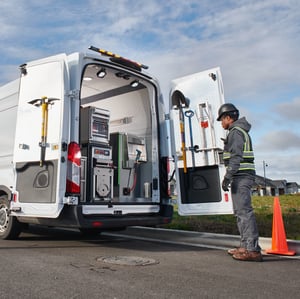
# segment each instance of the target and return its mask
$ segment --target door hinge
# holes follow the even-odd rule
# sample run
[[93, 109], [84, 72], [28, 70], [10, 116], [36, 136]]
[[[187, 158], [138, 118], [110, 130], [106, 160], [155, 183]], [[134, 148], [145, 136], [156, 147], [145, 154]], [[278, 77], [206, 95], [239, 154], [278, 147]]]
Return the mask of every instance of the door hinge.
[[66, 93], [66, 97], [67, 96], [70, 98], [75, 100], [79, 98], [79, 90], [75, 89], [76, 90], [71, 90]]
[[10, 211], [11, 212], [21, 212], [21, 207], [15, 206], [11, 208]]

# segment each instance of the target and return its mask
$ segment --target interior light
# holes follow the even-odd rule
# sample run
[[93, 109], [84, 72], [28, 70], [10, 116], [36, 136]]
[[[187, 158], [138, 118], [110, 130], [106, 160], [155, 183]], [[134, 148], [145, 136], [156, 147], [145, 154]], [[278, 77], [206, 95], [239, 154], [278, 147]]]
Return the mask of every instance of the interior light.
[[104, 78], [106, 75], [107, 74], [105, 69], [103, 68], [102, 67], [98, 73], [97, 71], [97, 77], [100, 78]]
[[131, 87], [135, 88], [139, 85], [139, 81], [137, 80], [133, 80], [135, 81], [132, 81], [130, 85], [131, 85]]
[[93, 79], [90, 77], [84, 77], [83, 80], [86, 81], [91, 81]]

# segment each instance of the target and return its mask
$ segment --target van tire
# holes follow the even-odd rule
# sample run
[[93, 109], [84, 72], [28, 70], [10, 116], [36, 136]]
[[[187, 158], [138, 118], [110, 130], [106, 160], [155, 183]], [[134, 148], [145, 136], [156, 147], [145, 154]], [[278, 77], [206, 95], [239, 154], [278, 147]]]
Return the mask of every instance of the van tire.
[[20, 234], [22, 230], [22, 224], [18, 221], [16, 217], [12, 216], [9, 215], [9, 204], [7, 196], [0, 196], [0, 239], [17, 239]]

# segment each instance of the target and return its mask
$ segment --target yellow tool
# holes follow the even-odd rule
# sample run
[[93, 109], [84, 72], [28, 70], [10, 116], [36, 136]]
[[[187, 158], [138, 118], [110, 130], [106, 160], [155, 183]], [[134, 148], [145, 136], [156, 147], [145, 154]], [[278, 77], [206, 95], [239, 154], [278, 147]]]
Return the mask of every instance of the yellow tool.
[[41, 146], [40, 164], [41, 168], [43, 166], [45, 159], [46, 150], [47, 144], [48, 121], [48, 109], [49, 105], [53, 105], [55, 100], [56, 101], [60, 99], [54, 98], [48, 98], [44, 96], [40, 99], [36, 99], [29, 102], [31, 104], [37, 107], [41, 107], [42, 113], [41, 137], [41, 141], [39, 144], [40, 148]]
[[189, 106], [190, 100], [184, 96], [184, 95], [181, 91], [177, 90], [176, 89], [172, 95], [172, 100], [173, 106], [177, 109], [179, 109], [179, 124], [180, 128], [181, 144], [181, 148], [183, 156], [183, 170], [186, 175], [187, 172], [187, 162], [186, 153], [185, 134], [184, 112], [183, 108], [188, 108]]

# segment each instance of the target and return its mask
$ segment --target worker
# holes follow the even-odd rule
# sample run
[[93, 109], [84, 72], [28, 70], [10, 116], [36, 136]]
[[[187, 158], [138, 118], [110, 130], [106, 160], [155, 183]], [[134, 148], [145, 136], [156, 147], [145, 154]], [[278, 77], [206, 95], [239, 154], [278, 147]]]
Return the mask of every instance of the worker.
[[219, 108], [217, 120], [221, 122], [223, 128], [228, 131], [227, 137], [224, 141], [224, 147], [223, 158], [226, 168], [226, 172], [222, 184], [222, 189], [226, 192], [231, 190], [234, 213], [237, 219], [237, 225], [240, 235], [240, 245], [239, 247], [228, 250], [228, 254], [232, 255], [235, 260], [246, 261], [253, 261], [258, 262], [262, 261], [261, 249], [259, 245], [259, 237], [255, 215], [251, 203], [251, 187], [253, 186], [255, 178], [255, 172], [254, 157], [251, 139], [249, 133], [251, 126], [248, 122], [245, 117], [239, 118], [239, 111], [232, 103], [225, 103]]

